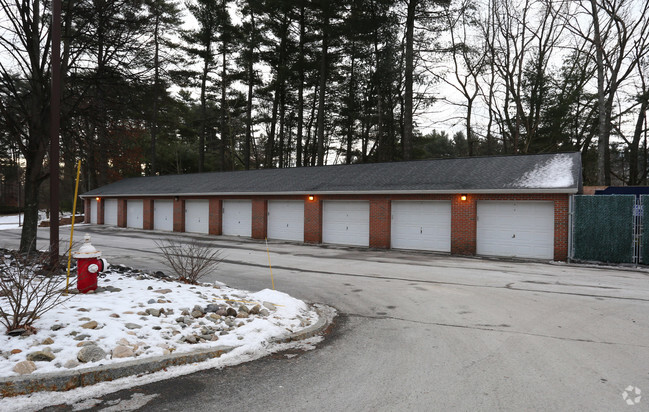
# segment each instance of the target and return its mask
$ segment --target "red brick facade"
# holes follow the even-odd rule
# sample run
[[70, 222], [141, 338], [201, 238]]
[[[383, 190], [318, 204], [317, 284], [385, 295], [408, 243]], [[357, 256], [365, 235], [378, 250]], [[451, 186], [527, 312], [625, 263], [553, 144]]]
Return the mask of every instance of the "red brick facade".
[[[476, 255], [477, 203], [485, 200], [518, 201], [554, 201], [554, 259], [562, 261], [567, 259], [568, 252], [569, 220], [569, 194], [472, 194], [468, 193], [464, 199], [458, 194], [369, 195], [315, 195], [312, 200], [307, 196], [263, 196], [209, 197], [209, 234], [220, 235], [222, 231], [222, 200], [227, 199], [252, 199], [252, 224], [251, 231], [253, 239], [265, 239], [267, 232], [268, 200], [278, 199], [291, 200], [304, 200], [304, 243], [322, 243], [322, 206], [324, 200], [369, 200], [370, 220], [370, 247], [387, 249], [391, 247], [391, 200], [438, 200], [451, 202], [451, 253], [458, 255]], [[173, 231], [178, 232], [185, 232], [185, 197], [174, 198], [173, 215]], [[154, 198], [144, 198], [144, 229], [153, 229], [154, 210], [153, 205]], [[118, 199], [118, 226], [126, 227], [126, 199]], [[103, 212], [104, 198], [97, 202], [97, 219], [99, 224], [103, 224]], [[92, 206], [95, 199], [85, 199], [86, 212]]]

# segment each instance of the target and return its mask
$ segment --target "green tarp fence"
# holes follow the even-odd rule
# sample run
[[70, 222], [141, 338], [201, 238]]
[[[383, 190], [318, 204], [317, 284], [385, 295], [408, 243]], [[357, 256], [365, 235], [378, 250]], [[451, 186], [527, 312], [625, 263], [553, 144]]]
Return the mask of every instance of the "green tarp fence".
[[642, 232], [640, 252], [641, 262], [645, 265], [649, 265], [649, 196], [646, 195], [641, 196], [643, 209], [642, 214]]
[[[573, 233], [572, 245], [573, 249], [573, 259], [587, 261], [594, 261], [616, 263], [634, 263], [634, 217], [635, 195], [574, 196]], [[649, 251], [649, 245], [643, 244], [643, 249]], [[645, 223], [649, 220], [645, 218]]]

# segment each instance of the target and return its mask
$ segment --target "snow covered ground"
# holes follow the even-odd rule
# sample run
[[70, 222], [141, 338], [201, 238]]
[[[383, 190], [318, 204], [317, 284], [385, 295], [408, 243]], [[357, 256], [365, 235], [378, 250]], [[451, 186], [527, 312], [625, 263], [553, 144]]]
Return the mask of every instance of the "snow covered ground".
[[[24, 214], [4, 215], [0, 216], [0, 230], [19, 229], [24, 221]], [[38, 221], [39, 225], [43, 220], [48, 220], [46, 211], [42, 210], [39, 213], [39, 217]], [[72, 214], [69, 212], [65, 212], [61, 214], [61, 217], [70, 217]], [[79, 213], [76, 214], [79, 216]]]
[[[296, 345], [274, 344], [271, 341], [307, 327], [317, 321], [318, 315], [312, 307], [282, 292], [266, 289], [254, 293], [230, 288], [222, 284], [191, 285], [164, 278], [158, 278], [122, 267], [114, 267], [99, 279], [97, 293], [71, 295], [69, 300], [44, 315], [34, 323], [37, 333], [28, 336], [12, 337], [5, 334], [0, 335], [0, 377], [8, 377], [31, 373], [60, 372], [174, 353], [179, 353], [219, 346], [228, 346], [236, 348], [219, 358], [198, 364], [181, 366], [141, 377], [125, 378], [63, 393], [38, 393], [28, 396], [0, 399], [0, 410], [20, 404], [27, 409], [60, 403], [67, 403], [127, 387], [205, 369], [241, 363]], [[299, 344], [308, 347], [319, 340], [313, 339]]]

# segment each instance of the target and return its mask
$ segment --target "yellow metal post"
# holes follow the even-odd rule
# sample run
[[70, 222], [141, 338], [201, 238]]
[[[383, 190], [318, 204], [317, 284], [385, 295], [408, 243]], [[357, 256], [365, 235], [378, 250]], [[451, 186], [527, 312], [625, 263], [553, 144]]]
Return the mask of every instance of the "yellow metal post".
[[81, 162], [79, 159], [78, 164], [75, 187], [75, 191], [73, 203], [73, 209], [71, 225], [71, 230], [69, 247], [68, 254], [67, 274], [65, 294], [69, 293], [68, 292], [69, 281], [70, 275], [71, 257], [73, 240], [74, 226], [76, 218], [76, 208], [78, 193], [78, 188], [80, 173]]
[[270, 273], [271, 279], [272, 289], [275, 290], [274, 286], [274, 282], [272, 273], [272, 269], [270, 257], [268, 245], [267, 240], [267, 236], [265, 239], [266, 243], [268, 258]]

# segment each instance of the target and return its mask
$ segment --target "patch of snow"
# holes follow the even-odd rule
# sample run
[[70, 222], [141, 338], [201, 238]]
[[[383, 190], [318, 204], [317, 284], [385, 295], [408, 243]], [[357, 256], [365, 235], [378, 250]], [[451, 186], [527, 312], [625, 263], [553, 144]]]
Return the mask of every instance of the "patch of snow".
[[567, 154], [562, 154], [554, 156], [549, 162], [542, 165], [538, 165], [531, 171], [526, 173], [513, 184], [513, 186], [523, 188], [558, 188], [569, 187], [573, 185], [574, 181], [572, 173], [573, 165], [573, 161], [571, 156]]
[[[52, 362], [37, 361], [33, 374], [68, 371], [162, 355], [169, 352], [180, 353], [220, 346], [235, 347], [232, 351], [217, 358], [197, 364], [180, 366], [139, 378], [131, 377], [65, 392], [36, 393], [28, 396], [0, 399], [0, 410], [18, 404], [31, 408], [62, 403], [71, 404], [117, 390], [210, 368], [220, 368], [259, 358], [274, 352], [293, 347], [310, 350], [318, 338], [294, 344], [276, 344], [271, 342], [316, 323], [319, 315], [304, 302], [281, 292], [267, 289], [254, 293], [230, 288], [221, 284], [191, 285], [165, 279], [160, 279], [139, 273], [124, 273], [116, 267], [98, 279], [98, 286], [105, 289], [99, 293], [73, 295], [65, 303], [46, 313], [32, 325], [39, 331], [31, 336], [15, 337], [0, 333], [0, 377], [18, 376], [13, 370], [16, 363], [26, 360], [27, 355], [49, 347], [56, 357]], [[204, 309], [210, 304], [233, 307], [237, 312], [242, 303], [250, 309], [257, 305], [269, 312], [267, 316], [259, 314], [244, 318], [223, 317], [215, 320], [204, 317], [188, 317], [192, 322], [183, 325], [177, 321], [185, 309], [191, 312], [196, 304]], [[64, 368], [65, 363], [77, 360], [81, 342], [92, 342], [108, 354], [101, 361], [84, 363], [69, 369]], [[200, 340], [192, 345], [181, 338], [193, 334], [200, 335], [203, 327], [212, 327], [218, 340], [210, 341]], [[112, 350], [121, 345], [127, 345], [134, 350], [134, 357], [111, 358]], [[147, 314], [146, 309], [160, 309], [162, 314], [158, 317]], [[91, 321], [97, 322], [98, 328], [86, 329], [81, 326]], [[4, 308], [7, 300], [0, 297], [0, 305]], [[141, 326], [130, 330], [129, 323]], [[60, 325], [60, 329], [52, 330], [52, 325]], [[122, 291], [110, 292], [111, 286]], [[47, 339], [53, 341], [49, 345], [43, 342]], [[84, 339], [79, 340], [79, 335], [85, 335]]]
[[[22, 212], [21, 214], [9, 215], [0, 216], [0, 230], [20, 229], [22, 224], [24, 221], [24, 215]], [[46, 211], [39, 211], [38, 223], [40, 224], [40, 222], [47, 219], [47, 215]]]

